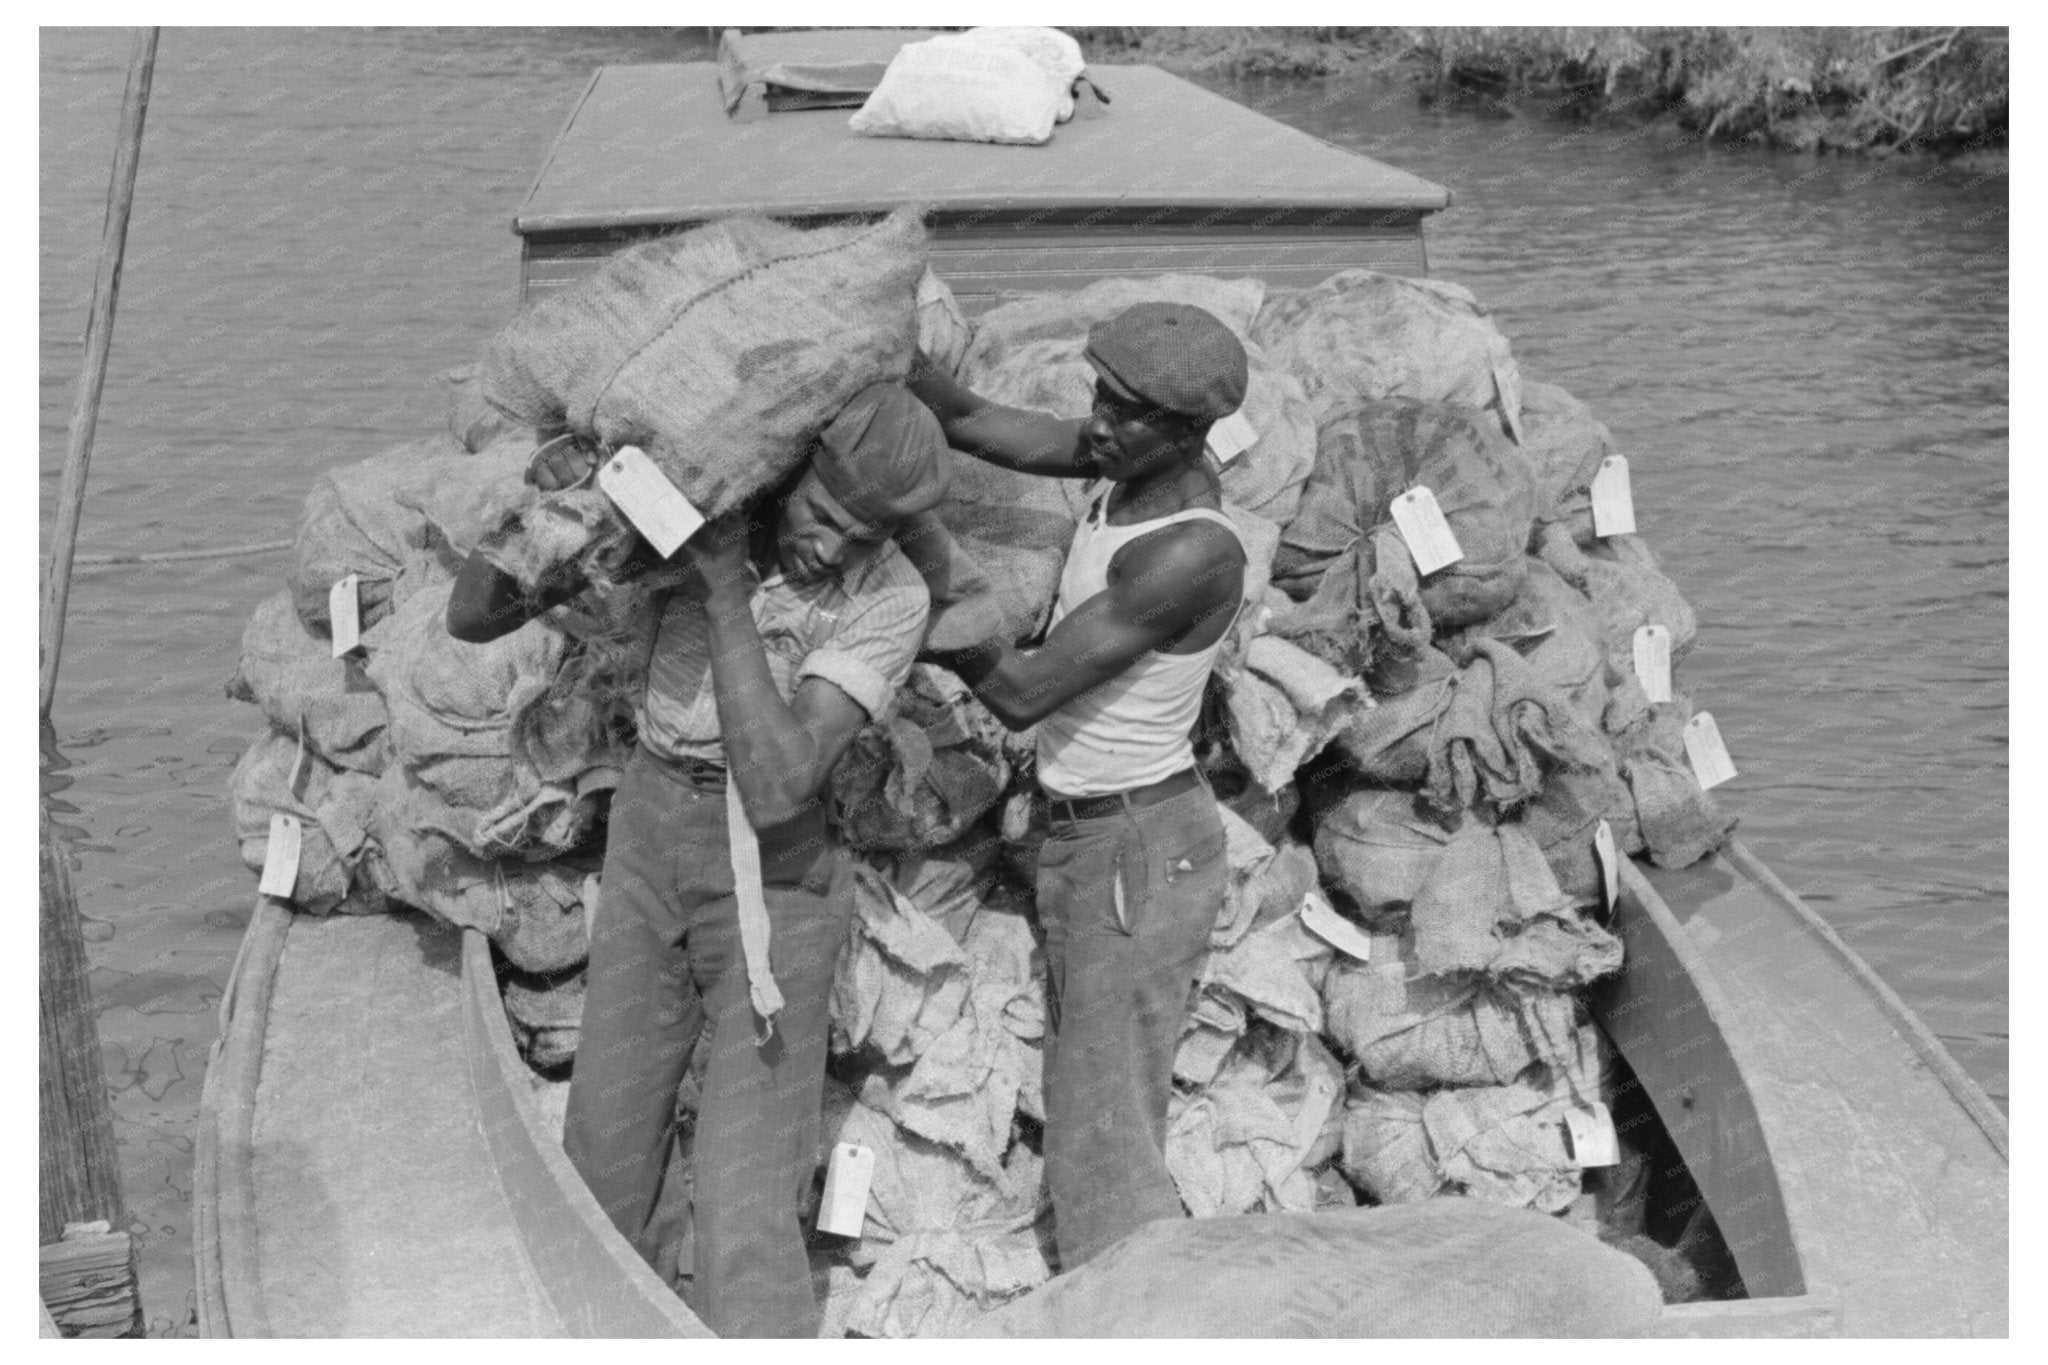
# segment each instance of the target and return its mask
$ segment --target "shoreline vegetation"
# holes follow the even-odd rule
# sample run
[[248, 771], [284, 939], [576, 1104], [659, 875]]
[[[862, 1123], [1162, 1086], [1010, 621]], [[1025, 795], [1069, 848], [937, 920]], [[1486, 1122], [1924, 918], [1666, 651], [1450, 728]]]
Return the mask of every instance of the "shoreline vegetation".
[[2004, 169], [2010, 96], [2008, 30], [1982, 27], [1211, 27], [1068, 27], [1092, 61], [1146, 61], [1186, 74], [1295, 78], [1377, 73], [1410, 82], [1426, 105], [1486, 110], [1505, 116], [1554, 116], [1582, 122], [1670, 120], [1703, 140], [1802, 151], [1935, 154]]

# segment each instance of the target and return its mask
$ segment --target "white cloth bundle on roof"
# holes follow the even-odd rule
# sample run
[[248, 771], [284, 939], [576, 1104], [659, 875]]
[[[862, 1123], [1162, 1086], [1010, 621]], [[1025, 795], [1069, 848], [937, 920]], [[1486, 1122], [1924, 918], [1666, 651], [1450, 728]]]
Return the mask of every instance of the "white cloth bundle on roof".
[[1351, 725], [1358, 713], [1369, 705], [1363, 681], [1340, 674], [1332, 666], [1276, 635], [1258, 635], [1251, 640], [1242, 663], [1226, 680], [1232, 746], [1254, 779], [1263, 789], [1274, 793], [1293, 782], [1295, 770]]
[[1366, 1090], [1347, 1101], [1342, 1163], [1347, 1175], [1382, 1203], [1401, 1203], [1450, 1193], [1554, 1213], [1569, 1205], [1581, 1192], [1581, 1177], [1566, 1140], [1565, 1113], [1585, 1107], [1600, 1096], [1604, 1063], [1598, 1031], [1589, 1026], [1575, 1031], [1573, 1048], [1561, 1067], [1532, 1070], [1530, 1078], [1505, 1085], [1418, 1092]]
[[1197, 1218], [1257, 1211], [1309, 1211], [1317, 1205], [1313, 1166], [1336, 1150], [1324, 1135], [1345, 1091], [1343, 1068], [1312, 1033], [1301, 1038], [1284, 1067], [1276, 1069], [1244, 1048], [1232, 1053], [1212, 1083], [1192, 1094], [1176, 1091], [1169, 1105], [1166, 1161], [1184, 1205]]
[[1300, 378], [1320, 424], [1359, 401], [1398, 397], [1491, 410], [1501, 429], [1509, 435], [1519, 435], [1523, 381], [1506, 339], [1468, 289], [1444, 281], [1387, 275], [1363, 269], [1348, 269], [1306, 289], [1274, 292], [1258, 315], [1252, 335], [1284, 369]]
[[[229, 780], [239, 847], [245, 866], [259, 873], [265, 865], [272, 815], [282, 813], [298, 819], [301, 828], [297, 876], [290, 900], [297, 909], [311, 913], [376, 913], [386, 907], [362, 869], [370, 846], [370, 825], [377, 803], [377, 779], [361, 773], [332, 766], [309, 750], [300, 761], [298, 737], [273, 729], [248, 746]], [[295, 762], [299, 769], [296, 788], [291, 784]]]
[[996, 1179], [981, 1175], [956, 1152], [901, 1129], [872, 1102], [880, 1086], [874, 1078], [842, 1117], [827, 1111], [826, 1131], [831, 1140], [867, 1146], [877, 1154], [862, 1237], [854, 1255], [867, 1268], [851, 1303], [842, 1309], [846, 1329], [868, 1337], [940, 1336], [959, 1332], [981, 1315], [1051, 1277], [1039, 1220], [1046, 1210], [1041, 1159], [1022, 1143], [1012, 1148]]
[[880, 81], [847, 124], [854, 133], [865, 136], [1037, 145], [1050, 141], [1055, 127], [1074, 113], [1073, 86], [1086, 67], [1076, 40], [1053, 27], [989, 26], [904, 44], [889, 63]]
[[1395, 1090], [1427, 1089], [1443, 1086], [1501, 1085], [1516, 1080], [1534, 1063], [1559, 1064], [1574, 1044], [1575, 1006], [1570, 994], [1467, 972], [1432, 975], [1419, 972], [1412, 944], [1405, 935], [1373, 934], [1370, 962], [1339, 961], [1322, 987], [1329, 1036], [1361, 1066], [1374, 1087]]
[[[302, 723], [309, 748], [335, 765], [374, 775], [387, 761], [385, 740], [386, 714], [383, 699], [364, 672], [361, 660], [353, 654], [334, 659], [330, 642], [310, 633], [297, 615], [288, 589], [259, 604], [243, 634], [243, 654], [226, 691], [230, 697], [258, 705], [274, 729], [297, 734]], [[365, 647], [381, 643], [382, 623], [371, 630]]]

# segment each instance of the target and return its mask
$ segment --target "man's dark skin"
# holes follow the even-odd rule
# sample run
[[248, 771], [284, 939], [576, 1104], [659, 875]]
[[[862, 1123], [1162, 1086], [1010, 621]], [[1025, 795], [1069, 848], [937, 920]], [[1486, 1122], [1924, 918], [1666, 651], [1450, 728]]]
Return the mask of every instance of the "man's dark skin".
[[[680, 551], [697, 575], [693, 592], [705, 603], [714, 655], [713, 683], [731, 770], [750, 818], [762, 829], [790, 820], [815, 799], [868, 716], [858, 703], [828, 681], [807, 677], [787, 702], [774, 685], [749, 603], [750, 587], [744, 572], [750, 558], [763, 575], [780, 570], [798, 582], [851, 571], [879, 551], [893, 528], [860, 523], [833, 498], [808, 470], [755, 518], [740, 512], [708, 522]], [[522, 593], [517, 582], [476, 552], [465, 564], [452, 591], [445, 621], [454, 638], [480, 643], [508, 633], [582, 591], [587, 584], [575, 573], [564, 573], [531, 598]], [[546, 491], [579, 485], [596, 465], [595, 454], [565, 448], [537, 457], [528, 480]], [[664, 562], [652, 546], [636, 535], [632, 552], [618, 575], [625, 578]]]
[[[1002, 641], [928, 657], [957, 673], [1006, 728], [1022, 730], [1120, 674], [1149, 650], [1191, 655], [1207, 648], [1229, 629], [1243, 591], [1245, 556], [1236, 535], [1207, 519], [1192, 519], [1143, 536], [1118, 551], [1110, 565], [1108, 587], [1062, 618], [1039, 649], [1025, 651]], [[1220, 481], [1204, 450], [1209, 423], [1121, 397], [1098, 380], [1091, 416], [1069, 420], [994, 403], [965, 388], [920, 353], [906, 386], [937, 415], [950, 446], [1021, 473], [1060, 478], [1109, 479], [1117, 483], [1106, 508], [1109, 525], [1127, 526], [1193, 508], [1222, 509]]]

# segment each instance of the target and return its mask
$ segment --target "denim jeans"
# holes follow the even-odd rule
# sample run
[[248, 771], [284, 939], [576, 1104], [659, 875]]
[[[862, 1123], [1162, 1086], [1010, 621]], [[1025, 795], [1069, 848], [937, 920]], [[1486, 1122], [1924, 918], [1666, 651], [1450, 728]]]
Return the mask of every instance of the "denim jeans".
[[1164, 1142], [1175, 1052], [1222, 902], [1226, 876], [1225, 835], [1212, 792], [1202, 784], [1155, 805], [1077, 821], [1055, 815], [1039, 855], [1037, 903], [1046, 938], [1049, 1024], [1045, 1060], [1045, 1154], [1061, 1268], [1072, 1270], [1145, 1222], [1182, 1216], [1182, 1205], [1165, 1163]]
[[799, 1217], [799, 1203], [815, 1172], [830, 987], [852, 914], [851, 881], [825, 826], [822, 803], [803, 817], [759, 834], [773, 973], [786, 1002], [772, 1038], [757, 1044], [732, 885], [724, 786], [640, 749], [631, 758], [613, 802], [602, 889], [589, 961], [585, 1007], [568, 1102], [564, 1147], [607, 1215], [651, 1265], [656, 1253], [655, 1211], [675, 1131], [675, 1101], [694, 1047], [709, 1048], [693, 1148], [695, 1258], [692, 1306], [720, 1336], [814, 1336], [819, 1318]]

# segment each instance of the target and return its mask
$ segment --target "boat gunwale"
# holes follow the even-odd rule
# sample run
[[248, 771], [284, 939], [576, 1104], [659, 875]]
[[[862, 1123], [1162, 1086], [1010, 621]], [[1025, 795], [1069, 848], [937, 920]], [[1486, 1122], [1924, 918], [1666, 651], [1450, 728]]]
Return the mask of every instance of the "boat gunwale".
[[[574, 1258], [579, 1249], [565, 1246], [563, 1235], [582, 1241], [582, 1254], [597, 1253], [618, 1276], [616, 1291], [647, 1307], [652, 1320], [631, 1325], [638, 1336], [656, 1335], [660, 1328], [679, 1338], [712, 1338], [716, 1335], [648, 1266], [602, 1210], [546, 1124], [532, 1093], [531, 1075], [514, 1042], [487, 936], [471, 926], [462, 929], [461, 988], [467, 1061], [476, 1107], [513, 1220], [525, 1242], [522, 1252], [531, 1263], [557, 1317], [573, 1335], [614, 1336], [616, 1331], [577, 1332], [578, 1327], [598, 1328], [603, 1307], [596, 1296], [578, 1296], [570, 1277], [546, 1273], [555, 1261]], [[514, 1182], [515, 1164], [531, 1172], [537, 1163], [542, 1180]]]
[[[1745, 1060], [1735, 1055], [1726, 1021], [1736, 1016], [1733, 1006], [1721, 989], [1712, 967], [1685, 934], [1683, 924], [1635, 858], [1621, 859], [1621, 896], [1615, 912], [1615, 929], [1627, 942], [1622, 916], [1632, 916], [1668, 950], [1699, 999], [1706, 1029], [1725, 1052], [1744, 1115], [1716, 1111], [1722, 1124], [1736, 1119], [1740, 1128], [1752, 1130], [1763, 1158], [1764, 1187], [1755, 1193], [1767, 1195], [1782, 1231], [1783, 1250], [1798, 1286], [1797, 1292], [1754, 1294], [1713, 1303], [1731, 1305], [1765, 1303], [1833, 1308], [1832, 1301], [1815, 1296], [1797, 1228], [1793, 1226], [1780, 1176], [1782, 1155], [1772, 1149], [1771, 1136], [1759, 1113]], [[1687, 1095], [1662, 1093], [1642, 1062], [1642, 1052], [1623, 1049], [1610, 1020], [1630, 1005], [1619, 995], [1628, 979], [1627, 966], [1648, 969], [1638, 950], [1631, 950], [1623, 972], [1596, 986], [1589, 1004], [1614, 1045], [1627, 1059], [1695, 1181], [1703, 1180], [1698, 1194], [1712, 1213], [1717, 1191], [1710, 1191], [1713, 1165], [1689, 1151], [1681, 1116], [1692, 1108]], [[1753, 1283], [1757, 1268], [1738, 1253], [1735, 1258], [1747, 1284]], [[1715, 1219], [1724, 1237], [1735, 1235], [1736, 1229], [1723, 1222], [1725, 1207]], [[1695, 1307], [1693, 1316], [1712, 1316], [1709, 1308]]]
[[1988, 1094], [1965, 1070], [1927, 1025], [1847, 941], [1747, 847], [1731, 837], [1721, 853], [1754, 884], [1777, 900], [1820, 945], [1853, 975], [1860, 986], [1875, 999], [1882, 1013], [1899, 1029], [1918, 1058], [1931, 1070], [1989, 1141], [2001, 1159], [2010, 1164], [2009, 1121]]
[[195, 1145], [193, 1202], [197, 1212], [193, 1240], [198, 1327], [204, 1337], [268, 1337], [273, 1335], [261, 1288], [253, 1170], [254, 1124], [272, 993], [294, 912], [282, 902], [259, 896], [221, 997], [218, 1014], [220, 1024], [202, 1084]]
[[[1068, 212], [1137, 216], [1186, 215], [1221, 223], [1227, 215], [1243, 215], [1286, 227], [1285, 215], [1317, 216], [1320, 224], [1346, 214], [1362, 220], [1358, 226], [1380, 225], [1380, 220], [1399, 220], [1388, 225], [1418, 225], [1442, 205], [1394, 199], [1363, 205], [1352, 199], [1304, 194], [1274, 201], [1225, 203], [1212, 199], [1069, 194], [1060, 197], [992, 196], [924, 204], [926, 219], [941, 229], [953, 226], [949, 219], [986, 220], [1008, 214], [1041, 219]], [[732, 217], [765, 216], [799, 223], [885, 215], [911, 200], [900, 198], [851, 198], [831, 203], [766, 198], [736, 202], [702, 212], [655, 206], [588, 212], [515, 213], [512, 230], [524, 239], [579, 232], [670, 227], [678, 230]]]

